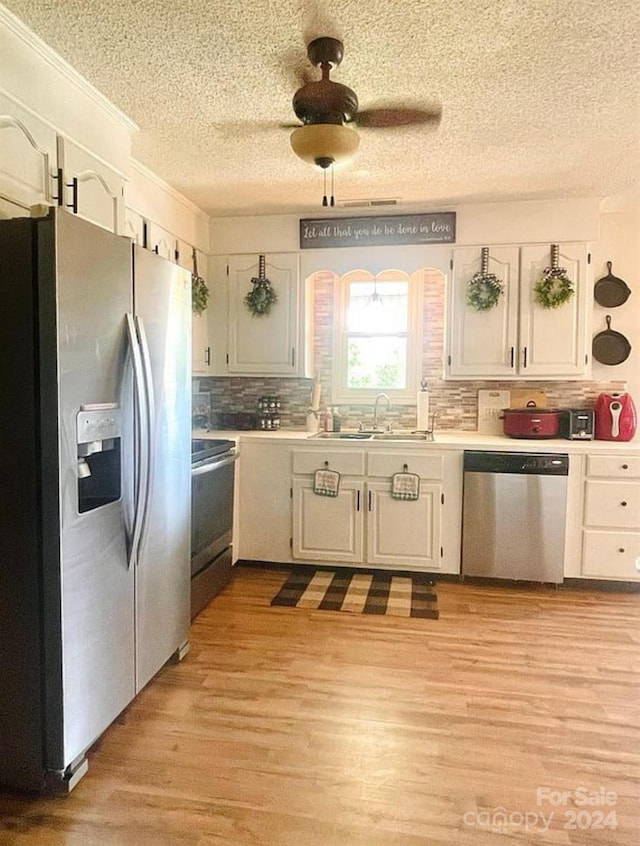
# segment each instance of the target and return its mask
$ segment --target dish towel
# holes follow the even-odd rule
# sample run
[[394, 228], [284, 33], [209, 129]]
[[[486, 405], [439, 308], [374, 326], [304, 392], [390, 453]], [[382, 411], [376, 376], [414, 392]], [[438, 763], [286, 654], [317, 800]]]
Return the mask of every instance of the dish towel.
[[392, 484], [391, 495], [393, 499], [412, 501], [418, 500], [420, 489], [420, 477], [416, 474], [407, 472], [405, 464], [405, 471], [397, 473], [392, 476]]
[[339, 490], [340, 474], [336, 471], [329, 470], [326, 462], [325, 467], [316, 471], [314, 475], [314, 481], [313, 492], [319, 496], [337, 497]]

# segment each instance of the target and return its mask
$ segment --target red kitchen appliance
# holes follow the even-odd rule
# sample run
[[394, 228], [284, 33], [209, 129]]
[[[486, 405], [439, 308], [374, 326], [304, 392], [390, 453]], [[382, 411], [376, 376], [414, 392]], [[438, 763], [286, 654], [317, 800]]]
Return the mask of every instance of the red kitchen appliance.
[[597, 398], [594, 409], [595, 415], [595, 438], [599, 440], [630, 441], [635, 435], [637, 424], [637, 417], [636, 410], [632, 397], [627, 393], [601, 393]]
[[503, 409], [503, 417], [504, 435], [513, 438], [526, 438], [535, 439], [554, 438], [558, 436], [559, 426], [559, 410], [553, 409], [530, 407], [523, 408]]

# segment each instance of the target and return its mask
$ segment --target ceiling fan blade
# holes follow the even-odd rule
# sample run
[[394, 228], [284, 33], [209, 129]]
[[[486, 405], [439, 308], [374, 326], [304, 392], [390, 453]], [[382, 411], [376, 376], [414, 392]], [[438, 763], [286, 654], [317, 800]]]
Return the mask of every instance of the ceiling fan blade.
[[294, 86], [299, 88], [318, 78], [318, 72], [310, 65], [305, 52], [302, 48], [290, 48], [278, 59], [278, 63], [280, 71], [288, 89]]
[[422, 125], [430, 124], [436, 126], [441, 122], [442, 110], [440, 106], [428, 108], [408, 107], [381, 107], [359, 110], [354, 121], [358, 127], [380, 129]]

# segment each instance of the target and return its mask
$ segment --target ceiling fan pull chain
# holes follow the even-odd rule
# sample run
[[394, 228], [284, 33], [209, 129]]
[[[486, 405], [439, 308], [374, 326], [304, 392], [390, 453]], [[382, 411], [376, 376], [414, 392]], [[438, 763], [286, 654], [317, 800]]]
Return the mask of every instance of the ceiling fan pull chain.
[[335, 207], [334, 186], [334, 166], [332, 162], [331, 169], [331, 194], [330, 203], [331, 207]]
[[327, 178], [326, 169], [323, 170], [324, 187], [324, 191], [322, 203], [323, 207], [325, 207], [328, 205], [327, 192]]

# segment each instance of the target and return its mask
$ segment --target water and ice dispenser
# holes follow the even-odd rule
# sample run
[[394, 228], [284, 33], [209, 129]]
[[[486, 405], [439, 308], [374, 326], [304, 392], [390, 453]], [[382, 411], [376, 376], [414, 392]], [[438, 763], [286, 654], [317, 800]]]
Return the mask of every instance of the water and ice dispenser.
[[83, 404], [77, 415], [77, 465], [78, 487], [78, 509], [81, 514], [118, 500], [121, 495], [121, 411], [117, 403]]

